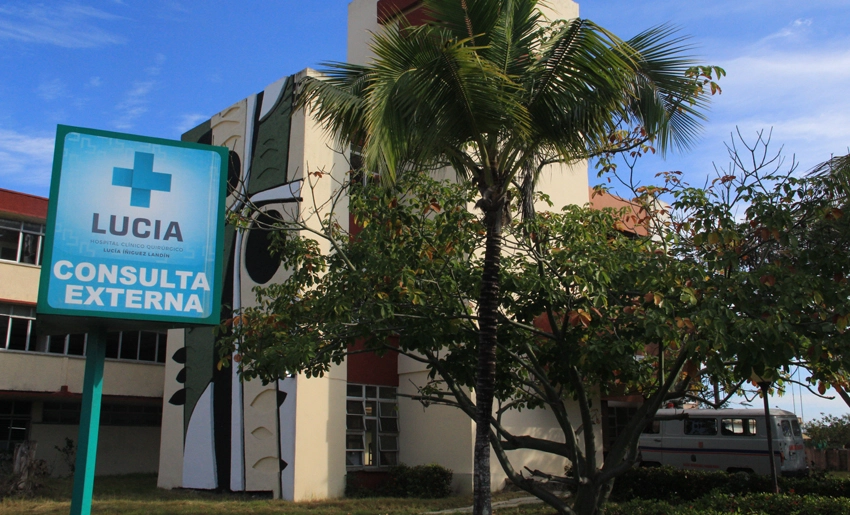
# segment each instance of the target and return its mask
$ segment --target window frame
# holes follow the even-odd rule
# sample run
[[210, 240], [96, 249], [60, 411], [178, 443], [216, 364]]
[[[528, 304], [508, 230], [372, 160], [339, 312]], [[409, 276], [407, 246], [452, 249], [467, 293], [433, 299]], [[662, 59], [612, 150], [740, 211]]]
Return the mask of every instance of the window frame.
[[[378, 468], [393, 466], [399, 464], [399, 435], [397, 387], [348, 383], [346, 393], [346, 466], [347, 470], [360, 469], [374, 470]], [[355, 424], [351, 423], [358, 416], [361, 422]], [[359, 453], [359, 459], [348, 461]], [[374, 440], [369, 443], [370, 432]], [[353, 391], [359, 388], [359, 393]], [[375, 447], [370, 451], [370, 445]], [[351, 445], [356, 441], [358, 445]]]
[[[42, 264], [44, 237], [45, 237], [45, 225], [42, 223], [8, 219], [0, 217], [0, 230], [12, 231], [16, 231], [18, 236], [17, 241], [16, 254], [14, 259], [4, 258], [0, 257], [0, 261], [40, 267]], [[33, 263], [25, 262], [21, 260], [25, 245], [24, 244], [25, 235], [34, 235], [36, 238], [35, 259]]]
[[[0, 338], [0, 352], [24, 352], [44, 355], [78, 357], [85, 357], [88, 342], [88, 333], [82, 333], [39, 336], [35, 329], [36, 310], [34, 306], [8, 303], [0, 303], [0, 332], [5, 331]], [[126, 362], [139, 363], [164, 364], [167, 348], [167, 331], [155, 330], [141, 330], [137, 331], [120, 331], [108, 334], [113, 335], [117, 334], [119, 343], [117, 353], [114, 357], [107, 357], [106, 359]], [[22, 320], [26, 321], [26, 334], [23, 348], [8, 348], [13, 338], [13, 320], [20, 324]], [[134, 359], [121, 357], [125, 334], [136, 334], [136, 350]], [[142, 353], [143, 335], [156, 334], [153, 350], [153, 360], [141, 359]], [[71, 352], [72, 346], [78, 347], [80, 341], [71, 341], [78, 338], [81, 334], [83, 338], [81, 353]], [[61, 352], [51, 350], [54, 345], [63, 347]]]

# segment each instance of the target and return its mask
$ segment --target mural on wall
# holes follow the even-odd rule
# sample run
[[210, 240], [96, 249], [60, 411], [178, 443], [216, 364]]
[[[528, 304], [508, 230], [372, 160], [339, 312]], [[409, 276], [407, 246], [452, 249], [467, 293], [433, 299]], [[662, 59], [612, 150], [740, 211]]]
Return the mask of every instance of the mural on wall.
[[[227, 489], [234, 491], [270, 491], [291, 499], [294, 479], [291, 464], [294, 460], [295, 378], [284, 378], [264, 386], [260, 381], [241, 382], [234, 367], [218, 369], [214, 329], [185, 329], [185, 346], [174, 353], [171, 359], [184, 366], [174, 379], [183, 386], [168, 400], [171, 404], [183, 407], [184, 435], [182, 486], [186, 488]], [[227, 207], [234, 212], [241, 212], [250, 206], [258, 211], [252, 215], [257, 222], [248, 231], [237, 231], [228, 225], [226, 231], [223, 299], [223, 319], [254, 302], [252, 287], [286, 279], [287, 273], [268, 251], [268, 232], [257, 226], [276, 220], [294, 220], [299, 215], [301, 182], [300, 170], [288, 171], [291, 120], [295, 77], [286, 77], [269, 86], [262, 92], [236, 103], [183, 135], [183, 140], [225, 146], [230, 149]]]

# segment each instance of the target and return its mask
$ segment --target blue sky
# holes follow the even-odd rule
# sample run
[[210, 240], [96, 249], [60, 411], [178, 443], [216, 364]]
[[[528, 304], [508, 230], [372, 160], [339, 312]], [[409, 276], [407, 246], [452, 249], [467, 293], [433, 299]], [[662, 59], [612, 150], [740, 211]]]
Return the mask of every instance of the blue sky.
[[[183, 131], [283, 76], [324, 61], [345, 59], [347, 0], [293, 0], [229, 2], [214, 0], [199, 2], [169, 0], [34, 1], [0, 0], [0, 187], [47, 196], [56, 124], [65, 124], [176, 139]], [[723, 66], [729, 75], [720, 82], [724, 93], [716, 99], [702, 138], [689, 153], [645, 160], [638, 166], [646, 178], [661, 170], [684, 170], [691, 182], [699, 184], [713, 171], [712, 163], [724, 166], [728, 161], [724, 146], [737, 126], [747, 138], [762, 129], [772, 130], [775, 149], [783, 145], [788, 158], [795, 154], [803, 171], [835, 154], [847, 153], [850, 145], [850, 96], [846, 92], [850, 79], [850, 3], [846, 0], [716, 0], [712, 2], [684, 2], [680, 0], [587, 0], [580, 3], [581, 14], [625, 38], [653, 25], [670, 22], [692, 37], [694, 53], [706, 63]], [[846, 406], [836, 401], [812, 405], [812, 416], [821, 411], [847, 412]]]

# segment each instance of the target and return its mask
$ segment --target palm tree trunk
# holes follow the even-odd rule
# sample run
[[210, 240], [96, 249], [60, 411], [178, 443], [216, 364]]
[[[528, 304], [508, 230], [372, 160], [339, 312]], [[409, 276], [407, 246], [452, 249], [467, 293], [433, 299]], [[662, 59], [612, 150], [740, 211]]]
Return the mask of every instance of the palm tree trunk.
[[473, 515], [491, 515], [490, 448], [489, 439], [495, 381], [496, 357], [497, 318], [500, 284], [499, 280], [502, 239], [502, 204], [496, 201], [485, 210], [485, 221], [486, 231], [484, 263], [478, 309], [479, 323], [479, 338], [478, 359], [475, 396], [477, 410], [476, 433], [474, 449], [474, 494]]

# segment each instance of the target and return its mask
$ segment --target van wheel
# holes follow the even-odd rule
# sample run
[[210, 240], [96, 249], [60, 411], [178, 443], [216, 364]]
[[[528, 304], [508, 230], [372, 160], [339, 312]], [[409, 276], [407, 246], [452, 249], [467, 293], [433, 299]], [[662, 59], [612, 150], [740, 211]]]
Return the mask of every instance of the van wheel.
[[641, 462], [640, 463], [640, 467], [648, 468], [661, 467], [661, 465], [659, 462], [643, 461]]

